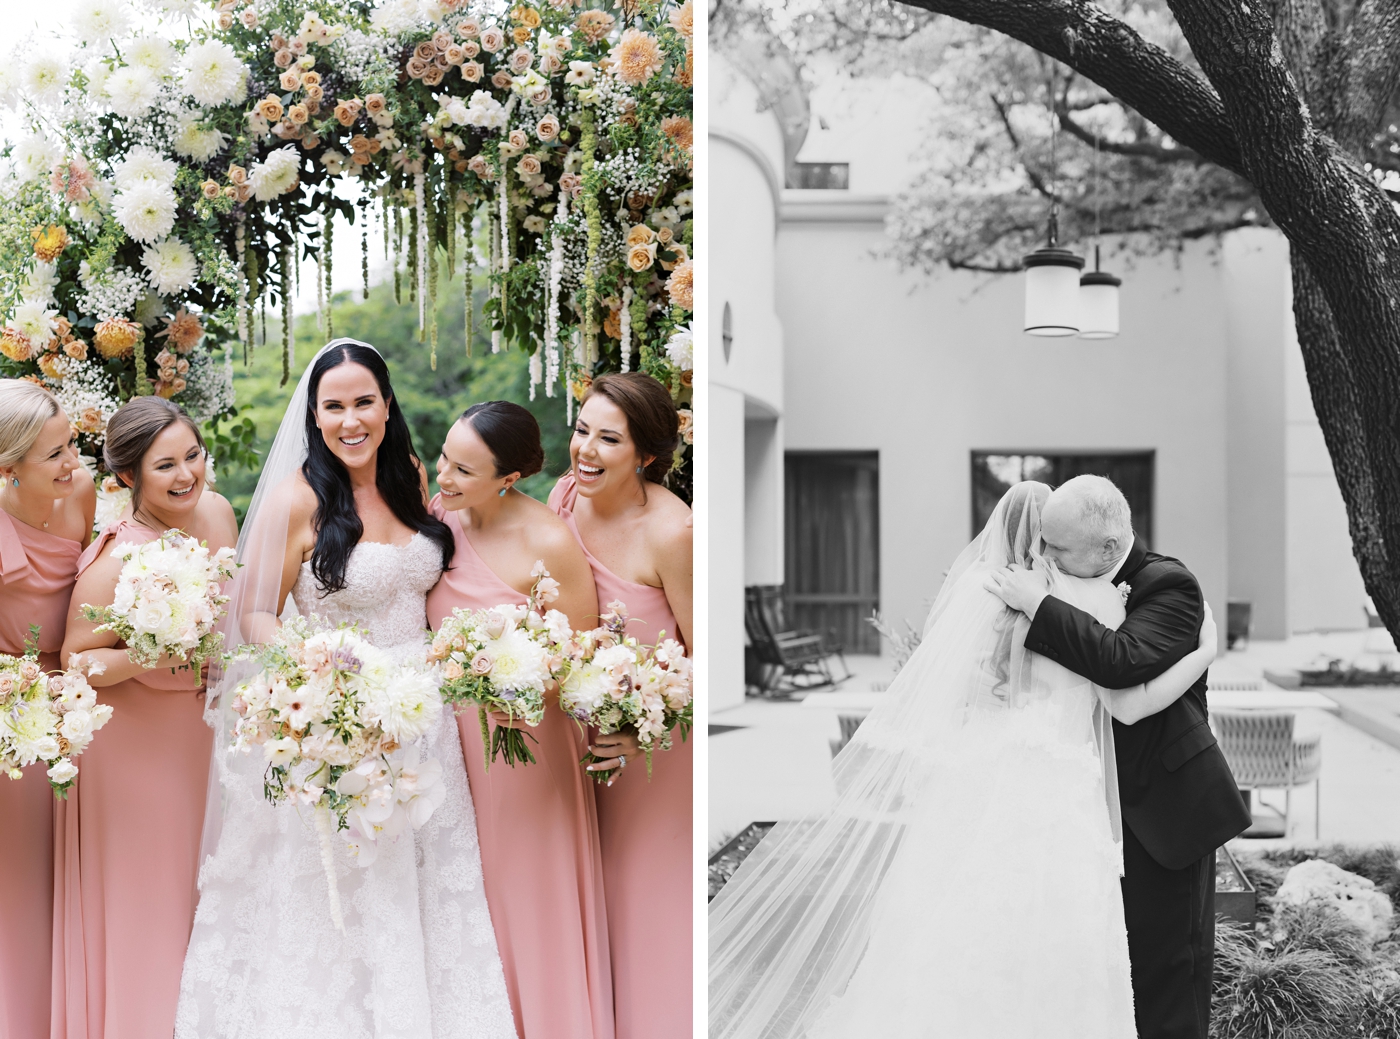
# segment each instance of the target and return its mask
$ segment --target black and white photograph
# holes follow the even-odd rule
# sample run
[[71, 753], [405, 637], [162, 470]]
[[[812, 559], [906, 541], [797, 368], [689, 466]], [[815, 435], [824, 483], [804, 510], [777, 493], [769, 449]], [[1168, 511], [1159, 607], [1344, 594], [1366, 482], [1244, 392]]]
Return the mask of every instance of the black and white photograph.
[[1400, 396], [1400, 18], [1377, 0], [1023, 2], [1019, 0], [711, 0], [709, 7], [708, 547], [708, 1028], [711, 1039], [1021, 1039], [1328, 1039], [1400, 1036], [1400, 652], [1400, 443], [1395, 408]]

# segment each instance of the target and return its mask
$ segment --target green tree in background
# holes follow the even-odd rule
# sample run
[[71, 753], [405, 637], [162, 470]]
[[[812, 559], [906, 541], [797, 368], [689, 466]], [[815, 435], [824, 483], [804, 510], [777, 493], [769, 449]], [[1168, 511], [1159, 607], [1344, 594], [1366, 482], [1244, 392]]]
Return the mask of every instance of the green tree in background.
[[[377, 346], [387, 361], [395, 391], [412, 432], [414, 446], [433, 478], [436, 458], [451, 424], [470, 404], [493, 399], [512, 400], [530, 409], [540, 423], [546, 457], [545, 471], [517, 484], [523, 491], [543, 500], [559, 475], [567, 469], [570, 428], [565, 421], [564, 389], [558, 386], [555, 398], [546, 398], [541, 389], [530, 402], [527, 357], [519, 351], [490, 352], [489, 332], [478, 317], [470, 359], [465, 355], [463, 298], [444, 284], [438, 298], [439, 347], [436, 372], [431, 368], [428, 349], [417, 340], [417, 304], [395, 303], [392, 283], [372, 287], [368, 299], [362, 302], [358, 291], [337, 293], [332, 308], [334, 335], [359, 339]], [[236, 359], [234, 368], [238, 407], [237, 423], [250, 419], [256, 432], [249, 441], [259, 460], [265, 458], [300, 375], [324, 341], [314, 314], [297, 317], [295, 362], [287, 385], [281, 386], [280, 326], [268, 323], [268, 344], [253, 351], [246, 367]], [[226, 454], [215, 446], [219, 459], [218, 490], [232, 501], [241, 523], [262, 467]], [[478, 314], [485, 292], [477, 293]]]

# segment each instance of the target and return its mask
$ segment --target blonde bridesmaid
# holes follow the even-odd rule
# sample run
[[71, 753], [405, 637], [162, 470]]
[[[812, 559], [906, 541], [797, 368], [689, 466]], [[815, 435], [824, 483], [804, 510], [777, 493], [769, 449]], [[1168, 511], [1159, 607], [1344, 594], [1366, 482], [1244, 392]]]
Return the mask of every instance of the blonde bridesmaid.
[[[630, 617], [628, 631], [650, 645], [663, 630], [692, 650], [692, 532], [689, 507], [660, 483], [670, 468], [679, 437], [679, 415], [665, 387], [644, 373], [605, 375], [594, 380], [582, 404], [570, 446], [572, 468], [556, 485], [549, 502], [573, 529], [588, 558], [601, 604], [623, 601]], [[655, 753], [650, 782], [639, 756], [634, 733], [595, 738], [594, 752], [605, 758], [591, 768], [624, 768], [609, 786], [598, 789], [598, 810], [608, 913], [617, 1039], [687, 1036], [691, 1034], [692, 918], [692, 742], [675, 739], [672, 751]]]
[[[511, 767], [499, 759], [486, 769], [477, 711], [470, 708], [457, 718], [475, 808], [486, 891], [518, 1032], [523, 1039], [613, 1039], [613, 1005], [593, 783], [578, 768], [586, 747], [577, 728], [553, 702], [539, 727], [527, 730], [535, 763]], [[440, 490], [429, 509], [451, 527], [457, 545], [451, 566], [428, 597], [428, 619], [436, 629], [454, 608], [482, 609], [506, 603], [523, 604], [534, 581], [531, 569], [541, 559], [561, 587], [555, 604], [575, 626], [593, 626], [598, 610], [590, 568], [571, 532], [549, 508], [515, 488], [518, 481], [541, 470], [544, 459], [538, 424], [529, 411], [514, 403], [495, 401], [473, 405], [450, 429], [436, 465]]]
[[[26, 380], [1, 379], [0, 384], [0, 653], [23, 656], [31, 625], [39, 625], [40, 662], [46, 670], [56, 670], [80, 553], [91, 535], [95, 504], [93, 481], [81, 465], [68, 418], [48, 390]], [[42, 767], [35, 765], [15, 782], [0, 776], [0, 836], [4, 849], [4, 879], [0, 886], [0, 1039], [26, 1039], [45, 1036], [49, 1031], [53, 888], [53, 837], [56, 803]]]
[[102, 701], [115, 707], [112, 719], [80, 759], [80, 773], [66, 810], [55, 893], [55, 959], [63, 964], [54, 979], [52, 1039], [162, 1039], [172, 1034], [183, 961], [196, 903], [196, 872], [213, 735], [203, 720], [203, 676], [166, 657], [150, 670], [132, 662], [112, 632], [100, 633], [81, 614], [81, 604], [109, 605], [123, 561], [113, 554], [118, 545], [151, 541], [169, 528], [179, 528], [217, 549], [237, 542], [236, 522], [227, 500], [205, 489], [206, 448], [197, 427], [178, 406], [156, 396], [135, 398], [117, 411], [108, 424], [104, 454], [107, 466], [134, 493], [129, 511], [86, 549], [80, 559], [63, 652], [100, 660], [106, 673], [90, 679]]

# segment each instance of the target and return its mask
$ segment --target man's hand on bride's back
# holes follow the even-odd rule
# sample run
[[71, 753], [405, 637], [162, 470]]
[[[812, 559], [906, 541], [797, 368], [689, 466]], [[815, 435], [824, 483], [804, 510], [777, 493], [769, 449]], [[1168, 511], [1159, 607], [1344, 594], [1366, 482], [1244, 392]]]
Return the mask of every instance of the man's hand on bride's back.
[[1204, 603], [1204, 616], [1198, 642], [1198, 649], [1209, 654], [1209, 662], [1214, 660], [1218, 652], [1218, 632], [1209, 603]]
[[1040, 571], [1027, 569], [1017, 564], [1012, 564], [1005, 569], [992, 571], [987, 577], [984, 587], [1004, 601], [1008, 607], [1023, 613], [1032, 620], [1040, 604], [1048, 595], [1048, 580], [1046, 574]]

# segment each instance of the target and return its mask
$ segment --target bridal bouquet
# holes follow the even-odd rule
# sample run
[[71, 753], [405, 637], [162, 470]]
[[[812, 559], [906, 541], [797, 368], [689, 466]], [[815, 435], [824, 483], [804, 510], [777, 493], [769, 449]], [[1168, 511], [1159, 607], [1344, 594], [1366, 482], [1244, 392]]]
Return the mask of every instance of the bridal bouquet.
[[112, 717], [112, 706], [98, 703], [86, 676], [101, 672], [103, 665], [93, 662], [85, 665], [76, 653], [69, 669], [62, 673], [45, 675], [33, 651], [23, 659], [0, 654], [0, 768], [12, 779], [21, 779], [23, 768], [42, 760], [56, 797], [64, 799], [78, 772], [71, 759], [86, 749], [96, 732]]
[[558, 582], [551, 578], [541, 559], [531, 568], [535, 581], [526, 605], [503, 605], [482, 611], [455, 609], [435, 636], [428, 659], [439, 664], [443, 678], [442, 695], [448, 702], [477, 704], [483, 741], [486, 769], [498, 754], [513, 767], [517, 761], [536, 762], [526, 742], [526, 733], [512, 725], [496, 727], [493, 734], [488, 724], [488, 711], [501, 711], [531, 727], [537, 727], [544, 718], [547, 685], [556, 678], [564, 663], [563, 648], [572, 635], [567, 618], [559, 611], [545, 608], [558, 598]]
[[[627, 616], [623, 602], [609, 602], [600, 627], [574, 635], [567, 650], [567, 671], [561, 682], [560, 706], [578, 721], [607, 734], [632, 725], [645, 752], [649, 777], [654, 749], [670, 750], [673, 729], [679, 728], [682, 739], [686, 739], [693, 724], [692, 663], [679, 642], [662, 636], [657, 645], [648, 647], [626, 634]], [[616, 769], [590, 773], [599, 782], [609, 781]], [[585, 763], [598, 759], [591, 753], [584, 758]]]
[[342, 926], [330, 841], [332, 817], [361, 867], [368, 867], [377, 856], [380, 837], [394, 839], [407, 828], [420, 828], [447, 797], [439, 761], [421, 758], [414, 742], [427, 733], [443, 709], [433, 670], [396, 662], [353, 627], [323, 628], [315, 617], [289, 619], [267, 646], [245, 647], [238, 655], [256, 658], [262, 669], [233, 690], [232, 708], [239, 718], [234, 731], [234, 748], [246, 753], [260, 746], [268, 762], [263, 786], [268, 802], [305, 805], [314, 808], [331, 895], [332, 912], [338, 927]]
[[152, 668], [163, 654], [171, 654], [197, 668], [219, 651], [223, 637], [212, 630], [229, 598], [220, 594], [221, 584], [234, 576], [234, 549], [224, 547], [211, 555], [206, 545], [173, 528], [151, 542], [121, 546], [116, 553], [124, 562], [117, 584], [113, 603], [108, 607], [81, 606], [86, 619], [102, 622], [96, 631], [113, 631], [125, 642], [132, 661]]

